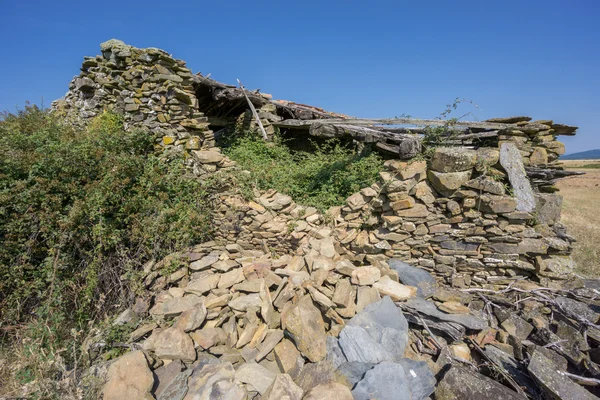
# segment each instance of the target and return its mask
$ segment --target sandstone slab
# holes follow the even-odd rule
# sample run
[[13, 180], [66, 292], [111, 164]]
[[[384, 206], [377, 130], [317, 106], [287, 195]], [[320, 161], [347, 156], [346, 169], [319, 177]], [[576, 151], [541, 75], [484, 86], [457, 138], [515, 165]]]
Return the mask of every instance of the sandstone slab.
[[305, 295], [297, 304], [284, 307], [281, 317], [282, 326], [290, 335], [293, 339], [299, 351], [312, 362], [317, 362], [323, 360], [326, 355], [326, 337], [324, 321], [320, 311], [314, 304], [309, 294]]
[[107, 375], [107, 382], [103, 389], [103, 395], [105, 400], [119, 400], [124, 398], [149, 400], [154, 398], [151, 394], [154, 382], [154, 378], [152, 373], [148, 366], [146, 358], [143, 352], [139, 350], [127, 354], [121, 357], [117, 360], [109, 367]]

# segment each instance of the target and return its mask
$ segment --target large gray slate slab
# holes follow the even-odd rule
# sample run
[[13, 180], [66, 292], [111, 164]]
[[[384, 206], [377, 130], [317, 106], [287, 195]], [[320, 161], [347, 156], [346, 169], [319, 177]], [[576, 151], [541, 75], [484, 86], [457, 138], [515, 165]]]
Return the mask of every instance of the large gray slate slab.
[[450, 368], [439, 382], [435, 391], [435, 400], [464, 400], [468, 399], [473, 400], [526, 400], [526, 397], [520, 395], [516, 392], [501, 384], [489, 378], [471, 370], [458, 366], [454, 366]]
[[338, 368], [342, 364], [348, 362], [339, 344], [338, 339], [332, 336], [328, 336], [326, 341], [327, 349], [327, 354], [326, 359], [331, 362], [334, 368]]
[[370, 370], [366, 372], [364, 378], [358, 382], [352, 392], [354, 400], [369, 400], [373, 399], [384, 400], [413, 400], [411, 395], [408, 381], [406, 378], [404, 369], [401, 364], [392, 362], [384, 362], [377, 365]]
[[399, 280], [405, 285], [417, 287], [417, 295], [420, 297], [430, 297], [435, 291], [437, 286], [436, 281], [427, 271], [410, 265], [397, 259], [390, 259], [388, 263], [391, 268], [398, 272]]
[[425, 361], [417, 361], [403, 357], [399, 362], [402, 366], [404, 370], [406, 379], [407, 380], [412, 400], [420, 400], [428, 398], [434, 391], [437, 382], [433, 373]]
[[[390, 360], [397, 360], [402, 359], [408, 339], [408, 323], [402, 312], [388, 296], [380, 300], [367, 306], [364, 310], [357, 314], [348, 322], [346, 327], [360, 327], [364, 329], [372, 339], [390, 354]], [[340, 343], [340, 345], [345, 354], [344, 346]], [[358, 360], [347, 360], [350, 361], [360, 361]]]
[[536, 209], [536, 202], [533, 191], [525, 170], [522, 157], [518, 149], [514, 143], [507, 142], [500, 145], [500, 163], [507, 173], [509, 181], [510, 182], [517, 201], [517, 211], [532, 212]]
[[347, 326], [340, 332], [339, 343], [347, 360], [351, 362], [378, 363], [385, 361], [392, 361], [392, 355], [380, 344], [372, 337], [366, 329], [360, 326]]
[[488, 327], [488, 323], [483, 319], [471, 314], [448, 314], [441, 311], [436, 307], [434, 303], [420, 298], [412, 298], [403, 303], [403, 306], [410, 310], [436, 318], [443, 321], [452, 322], [462, 325], [469, 329], [482, 330]]
[[376, 365], [371, 363], [355, 362], [347, 362], [340, 365], [336, 372], [345, 377], [351, 388], [354, 388], [357, 383], [362, 380], [366, 372], [373, 368]]
[[585, 400], [598, 399], [593, 395], [582, 387], [575, 383], [569, 378], [558, 371], [554, 363], [552, 362], [539, 351], [535, 351], [528, 367], [529, 372], [540, 385], [546, 394], [555, 399], [568, 400]]

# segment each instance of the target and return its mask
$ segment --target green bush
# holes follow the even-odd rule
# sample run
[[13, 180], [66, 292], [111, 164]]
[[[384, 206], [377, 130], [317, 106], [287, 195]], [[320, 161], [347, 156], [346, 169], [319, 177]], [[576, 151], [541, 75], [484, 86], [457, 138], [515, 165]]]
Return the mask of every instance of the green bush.
[[145, 132], [124, 132], [119, 116], [107, 113], [95, 119], [86, 130], [77, 130], [61, 122], [54, 116], [35, 107], [28, 107], [16, 114], [5, 113], [0, 121], [0, 263], [0, 320], [3, 325], [20, 324], [42, 319], [49, 328], [44, 330], [43, 340], [50, 342], [70, 337], [70, 328], [80, 329], [92, 318], [103, 314], [107, 308], [127, 299], [136, 283], [136, 276], [144, 263], [208, 238], [211, 232], [210, 223], [209, 193], [202, 183], [186, 174], [181, 159], [166, 161], [153, 154], [153, 139]]
[[253, 187], [263, 190], [274, 189], [292, 196], [297, 203], [316, 207], [323, 212], [330, 207], [343, 204], [347, 197], [364, 187], [371, 185], [378, 179], [378, 172], [382, 169], [383, 161], [380, 156], [367, 147], [360, 151], [355, 147], [345, 146], [337, 140], [331, 140], [321, 144], [312, 143], [312, 151], [292, 150], [281, 136], [276, 135], [273, 142], [265, 142], [254, 133], [247, 133], [235, 137], [223, 151], [242, 168], [251, 171], [246, 181]]

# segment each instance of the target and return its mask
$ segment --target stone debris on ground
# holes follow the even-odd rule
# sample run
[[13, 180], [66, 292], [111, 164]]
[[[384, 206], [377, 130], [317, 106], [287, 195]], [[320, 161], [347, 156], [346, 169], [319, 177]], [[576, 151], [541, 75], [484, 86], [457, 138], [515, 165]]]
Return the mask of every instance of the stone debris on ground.
[[[454, 289], [438, 285], [428, 272], [395, 259], [372, 266], [359, 266], [335, 252], [329, 257], [314, 252], [325, 249], [330, 237], [313, 240], [295, 256], [285, 255], [274, 257], [269, 253], [209, 241], [155, 263], [145, 282], [152, 298], [138, 300], [153, 304], [149, 309], [125, 312], [138, 327], [147, 327], [129, 341], [130, 352], [110, 364], [103, 398], [120, 398], [121, 393], [131, 393], [140, 398], [181, 399], [210, 398], [208, 393], [226, 393], [227, 399], [408, 399], [479, 399], [490, 393], [501, 399], [534, 398], [576, 399], [595, 398], [593, 388], [600, 374], [597, 363], [600, 336], [596, 289], [580, 287], [569, 290], [544, 288], [526, 280], [516, 281], [500, 292], [481, 288]], [[382, 278], [411, 289], [407, 297], [393, 298], [385, 287], [377, 286]], [[198, 280], [220, 282], [239, 270], [242, 278], [230, 285], [209, 284], [200, 291]], [[354, 279], [351, 272], [376, 270], [378, 279]], [[170, 262], [186, 273], [178, 274], [169, 269], [168, 280], [159, 272]], [[359, 311], [356, 293], [368, 289]], [[192, 265], [209, 265], [196, 271]]]

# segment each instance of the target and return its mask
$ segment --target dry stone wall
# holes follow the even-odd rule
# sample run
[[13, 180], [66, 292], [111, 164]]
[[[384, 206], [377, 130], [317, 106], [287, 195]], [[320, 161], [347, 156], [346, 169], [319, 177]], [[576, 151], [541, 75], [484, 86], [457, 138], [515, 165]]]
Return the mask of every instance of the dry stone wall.
[[[556, 285], [552, 281], [570, 279], [573, 263], [570, 254], [573, 240], [560, 222], [561, 197], [553, 192], [552, 179], [529, 179], [531, 167], [555, 172], [558, 156], [564, 153], [564, 145], [556, 140], [558, 135], [573, 135], [577, 128], [546, 121], [532, 121], [528, 116], [488, 120], [502, 127], [494, 140], [462, 146], [437, 148], [429, 161], [391, 159], [386, 162], [379, 182], [350, 196], [344, 206], [334, 207], [325, 213], [295, 203], [291, 197], [273, 190], [258, 194], [251, 202], [231, 192], [223, 193], [215, 217], [219, 239], [250, 249], [302, 255], [310, 241], [331, 237], [337, 252], [359, 265], [395, 258], [420, 266], [455, 287], [478, 286], [496, 288], [523, 277], [534, 277], [546, 285]], [[74, 78], [65, 98], [52, 104], [55, 109], [83, 124], [108, 109], [123, 115], [127, 129], [143, 129], [156, 138], [156, 150], [164, 155], [176, 150], [186, 153], [189, 166], [199, 175], [237, 167], [217, 148], [211, 124], [225, 124], [224, 119], [241, 126], [251, 127], [254, 122], [243, 97], [234, 97], [235, 88], [192, 73], [183, 62], [158, 49], [137, 49], [114, 39], [101, 44], [102, 56], [84, 58], [80, 76]], [[270, 95], [252, 92], [250, 96], [268, 133], [274, 133], [273, 125], [289, 116], [289, 103], [272, 101]], [[304, 106], [292, 116], [311, 118], [328, 116], [324, 110]]]
[[86, 57], [81, 68], [81, 74], [73, 79], [69, 87], [69, 91], [64, 98], [53, 103], [53, 108], [73, 118], [76, 122], [83, 124], [105, 111], [112, 111], [123, 116], [126, 129], [143, 129], [156, 138], [156, 149], [160, 152], [180, 151], [190, 155], [189, 163], [199, 175], [215, 171], [222, 167], [228, 167], [231, 163], [225, 159], [215, 144], [213, 132], [209, 129], [206, 116], [198, 110], [198, 103], [192, 83], [193, 74], [186, 66], [185, 62], [174, 58], [164, 51], [156, 48], [139, 49], [113, 39], [101, 44], [102, 55], [94, 57]]

